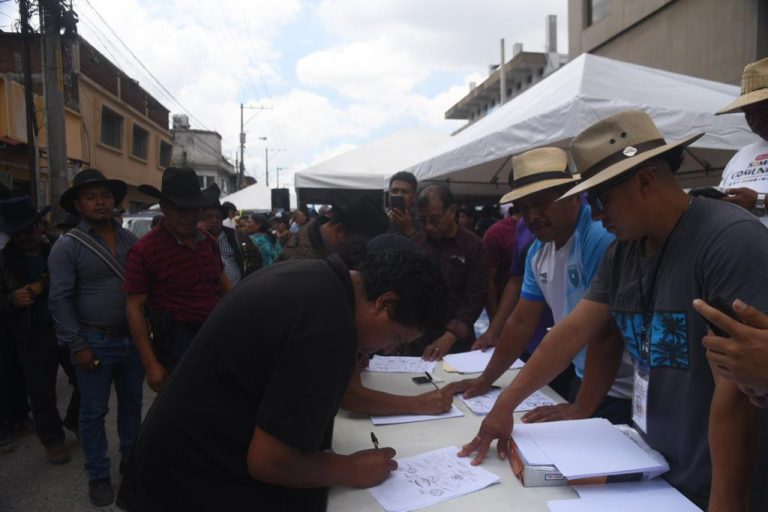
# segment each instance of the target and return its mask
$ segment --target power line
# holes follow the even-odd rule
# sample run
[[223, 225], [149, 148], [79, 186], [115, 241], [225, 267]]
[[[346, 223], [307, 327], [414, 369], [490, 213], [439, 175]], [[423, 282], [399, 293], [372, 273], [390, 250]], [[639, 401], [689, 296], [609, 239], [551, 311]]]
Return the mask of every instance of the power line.
[[[181, 107], [190, 117], [194, 119], [207, 131], [212, 131], [207, 128], [166, 89], [149, 71], [127, 47], [121, 39], [120, 41], [129, 52], [139, 63], [144, 71], [160, 86], [162, 91]], [[119, 50], [111, 42], [107, 36], [97, 27], [95, 23], [84, 16], [81, 18], [89, 23], [89, 24], [97, 33], [96, 37], [101, 43], [103, 47], [117, 64], [120, 60], [110, 51], [109, 46], [112, 46], [115, 50]], [[208, 148], [208, 152], [211, 156], [220, 157], [222, 156], [220, 151], [206, 142], [205, 140], [199, 138], [199, 142], [204, 146]], [[119, 37], [93, 7], [89, 2], [89, 5], [99, 17], [102, 21], [112, 32], [119, 40]], [[98, 34], [105, 38], [103, 41]]]
[[91, 8], [101, 21], [110, 31], [131, 56], [135, 59], [142, 68], [173, 101], [193, 119], [200, 126], [209, 131], [211, 131], [182, 104], [154, 75], [133, 52], [114, 30], [106, 21], [103, 17], [93, 6], [89, 0], [85, 0], [86, 4]]

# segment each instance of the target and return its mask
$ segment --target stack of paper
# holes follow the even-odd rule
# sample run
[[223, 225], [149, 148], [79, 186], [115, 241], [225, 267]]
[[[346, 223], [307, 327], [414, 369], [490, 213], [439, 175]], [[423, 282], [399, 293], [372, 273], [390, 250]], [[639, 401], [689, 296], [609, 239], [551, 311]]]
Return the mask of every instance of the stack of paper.
[[531, 424], [519, 424], [515, 426], [512, 436], [526, 465], [554, 465], [563, 476], [569, 480], [602, 476], [636, 474], [660, 474], [669, 470], [667, 464], [656, 459], [604, 418], [585, 419]]
[[[460, 398], [465, 404], [474, 414], [481, 415], [487, 415], [494, 405], [496, 400], [503, 390], [497, 388], [491, 390], [485, 394], [468, 399]], [[556, 402], [540, 391], [536, 391], [515, 408], [515, 412], [522, 412], [529, 411], [541, 406], [557, 405]]]
[[436, 415], [400, 415], [378, 416], [371, 416], [372, 423], [375, 425], [383, 425], [405, 423], [444, 419], [455, 417], [464, 417], [463, 413], [453, 405], [451, 410], [445, 413]]
[[[453, 354], [449, 354], [444, 357], [445, 364], [460, 373], [482, 373], [493, 355], [495, 349], [494, 348], [485, 351], [477, 350], [461, 353]], [[518, 359], [513, 364], [509, 369], [519, 369], [524, 366], [524, 362]]]
[[378, 486], [369, 489], [370, 493], [387, 512], [399, 512], [417, 509], [462, 496], [482, 489], [499, 481], [498, 476], [478, 466], [472, 466], [469, 458], [457, 458], [458, 447], [447, 447], [419, 455], [398, 460], [398, 469], [392, 473], [388, 479]]
[[655, 479], [650, 481], [640, 482], [620, 483], [600, 485], [572, 486], [580, 494], [580, 499], [548, 501], [549, 512], [614, 512], [618, 510], [625, 512], [646, 512], [650, 510], [684, 512], [700, 512], [700, 509], [662, 479]]
[[373, 372], [413, 373], [432, 373], [436, 364], [435, 362], [429, 362], [419, 357], [391, 356], [383, 356], [375, 355], [370, 361], [367, 370]]

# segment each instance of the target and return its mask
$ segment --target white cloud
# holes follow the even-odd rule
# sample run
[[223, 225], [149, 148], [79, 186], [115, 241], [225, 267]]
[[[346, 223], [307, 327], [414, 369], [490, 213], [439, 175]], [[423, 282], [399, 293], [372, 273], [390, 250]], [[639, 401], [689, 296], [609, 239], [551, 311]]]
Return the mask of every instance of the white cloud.
[[[204, 126], [221, 132], [225, 156], [232, 158], [238, 143], [240, 104], [272, 106], [272, 110], [246, 112], [246, 119], [257, 114], [247, 125], [246, 167], [263, 178], [264, 147], [287, 149], [270, 157], [270, 168], [284, 167], [285, 180], [296, 170], [404, 126], [423, 125], [449, 132], [462, 123], [444, 120], [444, 112], [467, 92], [467, 82], [483, 80], [489, 63], [498, 62], [498, 39], [505, 36], [510, 54], [513, 41], [523, 41], [529, 50], [541, 50], [544, 42], [544, 16], [550, 13], [559, 13], [561, 52], [565, 49], [566, 2], [562, 0], [515, 1], [501, 0], [461, 0], [425, 1], [399, 0], [263, 0], [247, 2], [240, 0], [165, 0], [89, 0], [139, 59]], [[182, 109], [148, 76], [108, 30], [86, 0], [74, 0], [82, 34], [173, 112], [182, 114]], [[8, 2], [0, 4], [0, 12], [11, 12]], [[270, 137], [267, 142], [257, 140], [261, 135]]]

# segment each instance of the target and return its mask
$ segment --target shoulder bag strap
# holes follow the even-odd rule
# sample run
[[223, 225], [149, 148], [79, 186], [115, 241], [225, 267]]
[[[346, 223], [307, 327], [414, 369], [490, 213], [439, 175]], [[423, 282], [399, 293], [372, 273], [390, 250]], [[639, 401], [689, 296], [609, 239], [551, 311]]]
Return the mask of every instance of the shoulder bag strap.
[[110, 268], [117, 276], [121, 281], [125, 281], [125, 270], [122, 264], [114, 258], [115, 257], [103, 247], [89, 234], [77, 228], [73, 228], [64, 236], [69, 236], [77, 241], [90, 250]]

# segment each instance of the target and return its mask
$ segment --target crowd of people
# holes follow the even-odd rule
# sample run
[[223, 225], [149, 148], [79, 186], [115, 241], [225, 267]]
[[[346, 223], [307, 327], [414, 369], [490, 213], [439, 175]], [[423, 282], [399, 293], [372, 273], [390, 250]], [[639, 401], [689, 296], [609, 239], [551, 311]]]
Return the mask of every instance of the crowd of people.
[[[742, 95], [720, 113], [742, 112], [760, 141], [739, 152], [724, 171], [721, 188], [686, 193], [675, 178], [688, 146], [703, 134], [668, 143], [645, 112], [623, 111], [588, 126], [573, 139], [568, 150], [544, 146], [513, 157], [505, 203], [513, 205], [505, 217], [461, 206], [445, 184], [420, 187], [414, 175], [403, 171], [391, 177], [386, 208], [366, 196], [307, 213], [241, 214], [232, 203], [220, 204], [216, 185], [201, 190], [193, 169], [168, 167], [159, 189], [145, 184], [138, 189], [159, 203], [163, 215], [150, 232], [138, 239], [115, 219], [115, 209], [126, 195], [127, 185], [92, 168], [79, 172], [58, 203], [70, 215], [55, 237], [29, 197], [3, 197], [0, 206], [0, 309], [0, 454], [13, 449], [13, 436], [36, 433], [52, 465], [70, 462], [64, 428], [77, 434], [84, 455], [90, 502], [101, 507], [116, 500], [104, 422], [113, 385], [116, 396], [121, 480], [116, 503], [127, 511], [240, 510], [247, 504], [278, 510], [323, 510], [329, 486], [370, 487], [383, 481], [397, 465], [393, 448], [378, 448], [345, 455], [330, 452], [334, 416], [339, 408], [372, 415], [441, 413], [450, 410], [455, 393], [470, 397], [485, 393], [518, 357], [528, 361], [459, 454], [480, 465], [495, 440], [499, 457], [507, 457], [515, 407], [534, 391], [549, 383], [567, 402], [535, 409], [522, 418], [527, 422], [603, 417], [617, 424], [632, 424], [667, 460], [671, 469], [663, 478], [698, 505], [712, 511], [763, 510], [768, 506], [765, 472], [768, 465], [768, 373], [768, 267], [765, 195], [768, 191], [768, 58], [746, 67]], [[366, 388], [360, 375], [372, 353], [415, 355], [434, 362], [450, 353], [497, 347], [482, 374], [420, 395], [407, 396]], [[61, 366], [73, 388], [64, 420], [57, 409], [56, 381]], [[142, 420], [143, 381], [158, 395]], [[475, 322], [485, 308], [491, 321], [485, 332], [475, 332]]]

